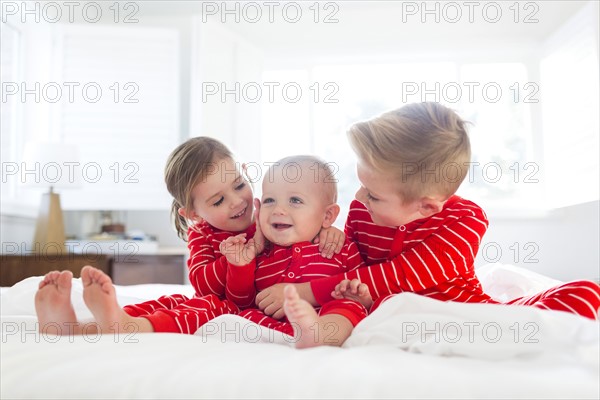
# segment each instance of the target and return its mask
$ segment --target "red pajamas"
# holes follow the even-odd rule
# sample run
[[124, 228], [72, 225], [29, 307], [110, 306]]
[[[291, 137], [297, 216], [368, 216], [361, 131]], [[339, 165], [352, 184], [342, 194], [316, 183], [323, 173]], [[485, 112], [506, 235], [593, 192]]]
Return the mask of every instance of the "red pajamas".
[[[374, 225], [365, 205], [355, 200], [351, 205], [346, 226], [347, 237], [356, 243], [368, 266], [332, 277], [311, 281], [311, 287], [318, 302], [322, 304], [332, 299], [330, 293], [342, 279], [358, 279], [367, 285], [375, 301], [372, 311], [390, 295], [405, 292], [412, 292], [444, 301], [488, 303], [498, 303], [484, 292], [474, 270], [474, 260], [483, 236], [488, 226], [487, 216], [478, 205], [453, 195], [445, 204], [442, 211], [430, 217], [417, 220], [396, 228]], [[600, 304], [600, 288], [596, 283], [589, 281], [578, 281], [561, 285], [534, 296], [514, 300], [506, 304], [534, 306], [540, 308], [570, 312], [597, 320]]]
[[204, 221], [188, 229], [188, 247], [190, 254], [188, 261], [189, 279], [196, 292], [192, 299], [182, 295], [163, 296], [156, 300], [148, 301], [140, 304], [125, 306], [123, 310], [133, 317], [143, 317], [149, 320], [153, 326], [155, 332], [175, 332], [193, 334], [201, 326], [210, 320], [224, 314], [236, 314], [240, 310], [235, 304], [227, 300], [222, 300], [225, 296], [225, 284], [227, 269], [227, 260], [220, 252], [219, 247], [221, 242], [229, 237], [244, 233], [251, 238], [255, 232], [254, 223], [245, 232], [230, 232], [218, 230]]
[[178, 294], [170, 296], [163, 296], [158, 299], [135, 305], [125, 306], [124, 309], [129, 315], [136, 317], [143, 317], [149, 320], [154, 328], [154, 332], [169, 332], [189, 334], [194, 334], [200, 327], [218, 316], [228, 314], [236, 314], [240, 311], [236, 305], [227, 300], [221, 300], [216, 296], [212, 294], [206, 296], [193, 298], [190, 299], [183, 295]]
[[[347, 240], [340, 253], [329, 259], [321, 256], [318, 244], [313, 244], [309, 242], [298, 243], [288, 247], [275, 246], [261, 254], [248, 265], [241, 266], [229, 265], [227, 270], [226, 291], [227, 298], [244, 309], [239, 315], [244, 317], [260, 325], [293, 335], [293, 326], [285, 319], [280, 321], [265, 315], [263, 311], [254, 308], [254, 302], [257, 291], [261, 291], [278, 283], [302, 283], [356, 269], [364, 265], [355, 244]], [[367, 316], [367, 311], [360, 303], [349, 300], [332, 300], [320, 307], [319, 315], [336, 314], [345, 316], [354, 326]]]

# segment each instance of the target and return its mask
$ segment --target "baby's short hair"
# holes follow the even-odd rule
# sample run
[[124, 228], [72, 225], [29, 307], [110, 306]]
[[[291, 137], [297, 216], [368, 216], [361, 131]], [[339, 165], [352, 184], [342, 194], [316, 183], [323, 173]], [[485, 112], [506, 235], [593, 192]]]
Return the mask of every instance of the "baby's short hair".
[[276, 162], [270, 167], [265, 179], [267, 179], [273, 168], [281, 168], [285, 171], [292, 166], [300, 168], [301, 174], [306, 174], [317, 183], [321, 183], [322, 188], [321, 193], [326, 204], [332, 204], [337, 202], [337, 180], [334, 175], [334, 171], [327, 162], [316, 156], [310, 155], [293, 155], [281, 159]]
[[406, 105], [398, 109], [387, 112], [370, 120], [357, 123], [350, 127], [348, 134], [351, 145], [361, 161], [378, 170], [391, 173], [394, 178], [403, 202], [407, 203], [431, 195], [441, 195], [446, 199], [455, 193], [467, 174], [471, 155], [470, 143], [466, 129], [466, 123], [452, 110], [438, 103], [425, 102]]

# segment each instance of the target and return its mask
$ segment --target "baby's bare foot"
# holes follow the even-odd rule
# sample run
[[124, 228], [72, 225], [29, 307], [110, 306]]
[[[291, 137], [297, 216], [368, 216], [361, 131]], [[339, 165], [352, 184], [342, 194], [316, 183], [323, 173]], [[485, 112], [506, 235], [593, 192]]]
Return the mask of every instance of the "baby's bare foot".
[[287, 318], [293, 325], [295, 340], [295, 347], [299, 349], [313, 347], [320, 345], [320, 335], [315, 335], [315, 326], [318, 322], [318, 316], [312, 305], [306, 301], [300, 298], [295, 287], [291, 285], [284, 287], [284, 294], [285, 298], [283, 307]]
[[39, 331], [46, 334], [67, 335], [77, 333], [77, 318], [71, 302], [71, 295], [72, 279], [73, 275], [71, 271], [53, 271], [45, 275], [44, 279], [40, 282], [38, 291], [35, 296], [35, 307], [39, 325]]

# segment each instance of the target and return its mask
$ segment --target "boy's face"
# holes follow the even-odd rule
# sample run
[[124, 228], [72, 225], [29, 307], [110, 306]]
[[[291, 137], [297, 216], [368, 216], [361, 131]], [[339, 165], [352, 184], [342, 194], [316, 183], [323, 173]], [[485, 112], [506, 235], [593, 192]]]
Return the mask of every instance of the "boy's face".
[[253, 193], [250, 184], [245, 180], [240, 171], [231, 159], [224, 159], [214, 163], [214, 169], [199, 183], [195, 186], [192, 192], [193, 204], [193, 212], [190, 219], [203, 219], [211, 225], [221, 230], [237, 232], [247, 229], [252, 222], [253, 214]]
[[263, 191], [259, 219], [260, 226], [265, 237], [271, 242], [282, 246], [286, 246], [305, 241], [312, 241], [320, 231], [322, 227], [329, 227], [334, 220], [328, 221], [327, 212], [329, 205], [322, 194], [323, 184], [315, 180], [314, 172], [303, 166], [300, 180], [292, 175], [293, 179], [285, 178], [285, 169], [277, 167], [263, 179]]
[[374, 169], [366, 164], [359, 162], [357, 165], [357, 173], [361, 186], [354, 197], [366, 206], [374, 223], [378, 225], [397, 227], [424, 217], [420, 211], [420, 202], [416, 201], [406, 204], [402, 204], [401, 198], [392, 185], [394, 178], [388, 173]]

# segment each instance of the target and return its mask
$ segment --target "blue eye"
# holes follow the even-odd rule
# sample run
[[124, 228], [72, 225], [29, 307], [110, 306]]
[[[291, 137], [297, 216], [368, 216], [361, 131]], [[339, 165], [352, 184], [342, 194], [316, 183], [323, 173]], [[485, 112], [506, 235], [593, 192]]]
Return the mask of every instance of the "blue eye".
[[295, 204], [302, 204], [302, 200], [300, 198], [296, 197], [291, 197], [290, 199], [290, 203]]
[[221, 197], [218, 201], [213, 204], [214, 207], [217, 207], [223, 203], [224, 199], [224, 198], [222, 195]]
[[266, 204], [274, 202], [275, 201], [271, 198], [265, 198], [267, 199], [263, 199], [262, 204]]

